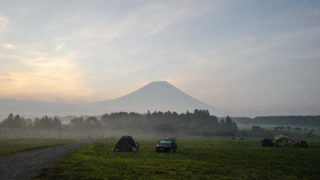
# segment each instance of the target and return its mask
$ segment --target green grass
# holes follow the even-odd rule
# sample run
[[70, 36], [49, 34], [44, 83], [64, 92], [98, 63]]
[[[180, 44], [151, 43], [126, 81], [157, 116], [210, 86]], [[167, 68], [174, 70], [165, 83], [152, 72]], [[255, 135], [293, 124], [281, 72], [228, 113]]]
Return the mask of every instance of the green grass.
[[191, 140], [178, 140], [178, 152], [170, 154], [164, 153], [156, 153], [154, 149], [158, 140], [138, 140], [142, 151], [138, 153], [115, 153], [111, 151], [116, 142], [115, 140], [106, 140], [82, 147], [69, 155], [60, 159], [55, 163], [44, 169], [42, 173], [35, 179], [218, 179], [318, 179], [320, 176], [320, 144], [316, 142], [311, 143], [309, 148], [304, 149], [300, 148], [287, 147], [279, 148], [263, 148], [259, 146], [259, 140], [255, 139], [242, 141], [238, 140], [233, 141], [228, 139], [195, 139]]
[[73, 140], [65, 139], [41, 139], [27, 138], [25, 139], [0, 139], [0, 156], [14, 153], [23, 151], [32, 150], [40, 148], [49, 147], [58, 145], [62, 145], [67, 144], [73, 142]]

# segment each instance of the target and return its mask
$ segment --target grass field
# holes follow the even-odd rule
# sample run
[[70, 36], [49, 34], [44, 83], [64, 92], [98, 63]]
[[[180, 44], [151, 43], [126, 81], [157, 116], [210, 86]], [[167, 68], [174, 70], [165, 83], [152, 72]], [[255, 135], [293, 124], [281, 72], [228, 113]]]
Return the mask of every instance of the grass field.
[[178, 140], [178, 152], [170, 154], [164, 153], [156, 153], [154, 149], [158, 140], [138, 140], [142, 151], [138, 153], [115, 153], [111, 151], [116, 142], [115, 140], [105, 140], [80, 148], [69, 155], [60, 159], [55, 163], [44, 169], [42, 173], [35, 179], [210, 179], [217, 178], [221, 179], [225, 178], [240, 179], [318, 179], [320, 176], [320, 144], [315, 142], [310, 144], [310, 147], [305, 149], [289, 147], [265, 148], [260, 147], [258, 139], [248, 140], [210, 139], [195, 139], [191, 140]]
[[14, 153], [24, 151], [36, 149], [41, 148], [67, 144], [72, 142], [75, 140], [61, 139], [41, 139], [28, 138], [24, 139], [0, 139], [0, 156]]

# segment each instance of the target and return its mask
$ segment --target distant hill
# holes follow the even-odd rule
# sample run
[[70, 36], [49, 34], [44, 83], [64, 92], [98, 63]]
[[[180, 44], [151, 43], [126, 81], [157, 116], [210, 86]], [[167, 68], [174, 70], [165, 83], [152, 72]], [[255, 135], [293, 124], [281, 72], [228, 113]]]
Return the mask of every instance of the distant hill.
[[232, 117], [232, 120], [238, 124], [239, 125], [268, 125], [287, 126], [301, 126], [316, 127], [320, 127], [320, 116], [259, 116], [254, 118], [242, 117]]
[[[51, 116], [86, 115], [101, 115], [105, 113], [124, 111], [131, 112], [145, 113], [148, 111], [167, 111], [186, 112], [187, 110], [192, 111], [195, 109], [208, 109], [212, 115], [223, 116], [229, 115], [235, 117], [255, 117], [263, 115], [266, 116], [302, 116], [315, 115], [319, 116], [319, 106], [313, 106], [307, 107], [301, 106], [289, 107], [285, 106], [255, 107], [250, 108], [246, 107], [235, 109], [224, 109], [213, 107], [190, 96], [169, 83], [164, 81], [156, 81], [150, 83], [143, 87], [133, 92], [121, 97], [111, 100], [107, 100], [84, 104], [73, 104], [62, 102], [48, 102], [29, 100], [0, 99], [0, 120], [7, 116], [11, 113], [23, 115], [25, 117], [37, 117], [45, 115]], [[251, 122], [250, 118], [239, 118], [239, 123]]]
[[167, 82], [163, 81], [155, 81], [129, 94], [113, 100], [97, 102], [89, 104], [87, 105], [97, 111], [97, 113], [102, 112], [126, 111], [131, 112], [138, 112], [143, 113], [149, 111], [167, 111], [186, 112], [187, 110], [192, 111], [195, 109], [213, 109], [211, 106], [194, 98], [175, 87]]
[[32, 100], [25, 100], [5, 99], [0, 99], [0, 117], [5, 117], [10, 113], [18, 114], [23, 115], [26, 117], [33, 117], [47, 115], [51, 116], [60, 115], [77, 115], [82, 113], [80, 112], [84, 112], [83, 106], [80, 105], [70, 104], [62, 102], [47, 102]]
[[207, 109], [212, 110], [213, 108], [209, 105], [194, 98], [165, 81], [155, 81], [129, 94], [116, 99], [85, 104], [82, 105], [70, 104], [62, 102], [47, 102], [27, 100], [0, 99], [0, 116], [2, 117], [6, 116], [10, 113], [19, 114], [30, 117], [46, 115], [52, 116], [55, 115], [100, 115], [107, 112], [114, 112], [123, 111], [144, 113], [148, 111], [167, 111], [186, 112], [187, 110], [192, 111], [195, 109]]

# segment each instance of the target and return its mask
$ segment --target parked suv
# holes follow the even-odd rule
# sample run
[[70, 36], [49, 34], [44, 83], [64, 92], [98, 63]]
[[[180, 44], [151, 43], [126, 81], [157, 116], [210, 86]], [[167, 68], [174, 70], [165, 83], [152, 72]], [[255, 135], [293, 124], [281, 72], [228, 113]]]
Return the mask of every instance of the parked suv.
[[177, 151], [177, 147], [176, 140], [175, 138], [166, 138], [168, 139], [164, 139], [159, 142], [160, 143], [156, 145], [156, 152], [167, 152], [172, 153], [170, 152], [175, 152]]

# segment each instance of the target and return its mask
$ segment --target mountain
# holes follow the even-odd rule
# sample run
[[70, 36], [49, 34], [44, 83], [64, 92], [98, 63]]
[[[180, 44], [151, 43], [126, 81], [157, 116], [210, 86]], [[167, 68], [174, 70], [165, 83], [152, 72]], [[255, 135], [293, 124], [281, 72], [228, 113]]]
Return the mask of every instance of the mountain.
[[19, 114], [24, 116], [31, 117], [47, 115], [51, 116], [58, 115], [100, 115], [104, 113], [123, 111], [144, 113], [148, 111], [167, 111], [186, 112], [187, 110], [192, 111], [195, 109], [207, 109], [212, 110], [211, 106], [192, 97], [165, 81], [155, 81], [129, 94], [112, 100], [102, 101], [82, 105], [63, 103], [65, 102], [47, 102], [27, 100], [0, 99], [0, 117], [5, 117], [10, 113]]
[[192, 111], [195, 109], [212, 109], [212, 107], [205, 103], [198, 100], [183, 92], [177, 88], [167, 82], [163, 81], [155, 81], [129, 94], [116, 99], [112, 100], [97, 102], [89, 104], [90, 107], [94, 109], [98, 112], [113, 112], [118, 111], [139, 112], [143, 113], [149, 111], [167, 111], [186, 112], [187, 110]]
[[83, 106], [80, 105], [70, 104], [63, 102], [47, 102], [32, 100], [27, 100], [5, 99], [0, 99], [0, 118], [6, 117], [9, 113], [18, 114], [22, 115], [26, 117], [36, 117], [46, 115], [50, 116], [61, 115], [78, 115], [80, 111], [81, 112], [85, 112], [83, 110]]

